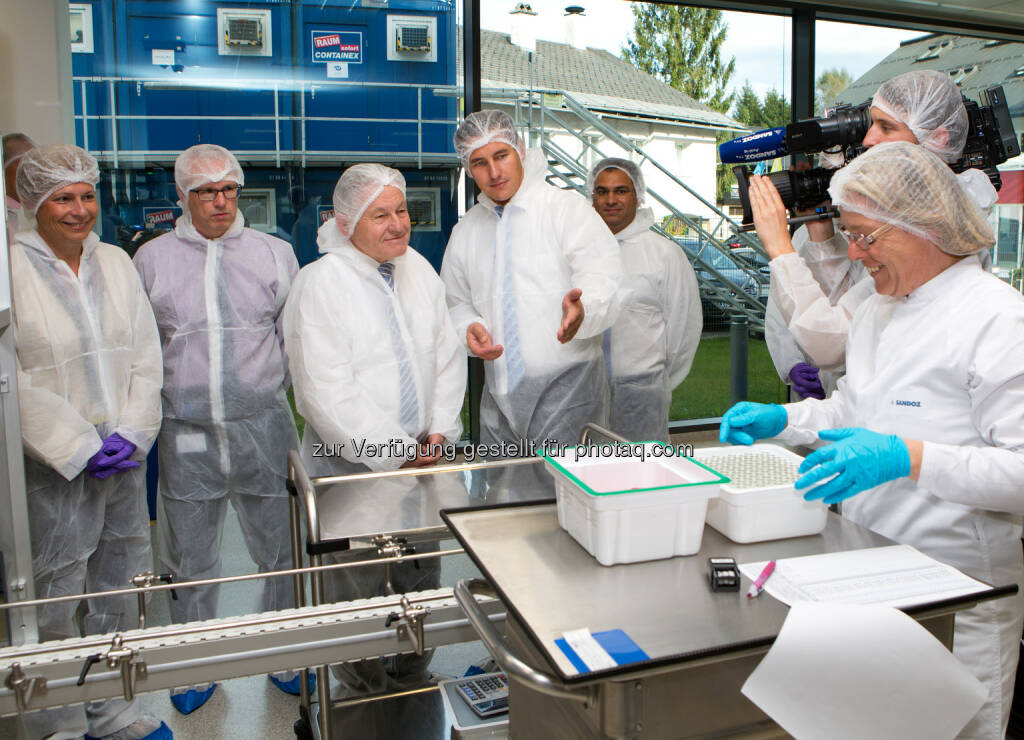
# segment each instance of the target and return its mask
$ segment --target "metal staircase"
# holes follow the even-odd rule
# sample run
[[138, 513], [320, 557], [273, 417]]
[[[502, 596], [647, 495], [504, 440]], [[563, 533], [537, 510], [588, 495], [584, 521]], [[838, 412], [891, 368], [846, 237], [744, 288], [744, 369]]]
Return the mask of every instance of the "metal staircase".
[[[665, 207], [678, 223], [684, 224], [688, 230], [687, 236], [674, 236], [659, 223], [652, 227], [657, 233], [677, 244], [687, 255], [697, 272], [702, 296], [733, 316], [742, 315], [754, 329], [764, 330], [764, 304], [760, 298], [768, 295], [769, 277], [758, 264], [728, 246], [714, 234], [724, 225], [757, 254], [766, 256], [763, 248], [755, 236], [737, 231], [738, 224], [691, 188], [673, 173], [568, 94], [556, 91], [533, 91], [483, 90], [484, 98], [515, 98], [517, 123], [525, 126], [530, 135], [530, 141], [540, 146], [547, 156], [549, 168], [548, 181], [562, 188], [572, 188], [589, 198], [585, 188], [589, 166], [583, 162], [591, 150], [599, 157], [609, 156], [593, 142], [593, 131], [597, 131], [627, 153], [627, 157], [639, 165], [648, 164], [665, 174], [673, 184], [703, 204], [717, 221], [710, 230], [698, 219], [679, 210], [672, 202], [670, 194], [664, 195], [648, 187], [647, 196]], [[582, 144], [579, 155], [573, 156], [553, 140], [552, 132], [569, 133]], [[565, 114], [566, 109], [580, 122], [578, 126], [571, 124]], [[547, 104], [552, 97], [561, 105], [556, 109]]]

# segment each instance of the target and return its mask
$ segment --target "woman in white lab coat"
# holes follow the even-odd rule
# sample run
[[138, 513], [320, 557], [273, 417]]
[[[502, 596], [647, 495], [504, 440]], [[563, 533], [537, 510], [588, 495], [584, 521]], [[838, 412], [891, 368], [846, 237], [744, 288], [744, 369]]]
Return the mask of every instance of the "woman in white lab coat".
[[[877, 291], [854, 314], [846, 352], [847, 374], [831, 397], [784, 406], [740, 403], [722, 417], [721, 440], [749, 445], [754, 439], [775, 436], [789, 444], [815, 445], [831, 441], [806, 458], [796, 487], [809, 488], [804, 498], [843, 503], [843, 516], [899, 542], [905, 543], [994, 585], [1022, 584], [1021, 522], [1024, 515], [1024, 298], [981, 268], [980, 255], [994, 243], [991, 227], [945, 163], [922, 147], [900, 142], [877, 145], [834, 176], [829, 192], [839, 208], [851, 258], [864, 263]], [[1012, 597], [987, 602], [956, 616], [953, 651], [989, 689], [987, 702], [961, 733], [961, 738], [1003, 738], [1011, 704], [1024, 612], [1024, 593]], [[760, 198], [752, 205], [779, 231], [786, 229], [784, 208], [777, 198]]]

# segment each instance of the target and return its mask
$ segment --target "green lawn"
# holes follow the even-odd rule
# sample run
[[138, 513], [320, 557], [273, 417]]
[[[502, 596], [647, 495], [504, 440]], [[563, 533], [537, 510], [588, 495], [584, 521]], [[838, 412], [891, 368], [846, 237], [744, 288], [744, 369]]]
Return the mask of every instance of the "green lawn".
[[[675, 389], [669, 416], [672, 421], [720, 416], [730, 406], [730, 341], [728, 337], [702, 338], [689, 375], [684, 382]], [[748, 400], [769, 403], [785, 403], [787, 399], [787, 386], [781, 382], [769, 355], [765, 341], [751, 338], [748, 345]]]
[[[730, 349], [728, 337], [702, 338], [688, 377], [674, 392], [669, 419], [673, 421], [720, 416], [729, 407]], [[764, 340], [750, 339], [748, 347], [748, 400], [770, 403], [785, 403], [787, 399], [787, 387], [779, 379], [771, 360]], [[301, 438], [305, 423], [304, 419], [295, 411], [295, 421]], [[468, 431], [468, 409], [464, 404], [462, 420]], [[288, 398], [294, 412], [294, 402], [292, 390], [288, 389]]]

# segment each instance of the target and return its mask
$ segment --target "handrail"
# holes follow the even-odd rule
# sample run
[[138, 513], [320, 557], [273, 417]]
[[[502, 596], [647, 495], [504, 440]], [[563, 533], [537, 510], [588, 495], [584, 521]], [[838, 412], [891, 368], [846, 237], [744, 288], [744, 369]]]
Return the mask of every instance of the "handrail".
[[[246, 80], [217, 78], [180, 80], [157, 79], [141, 77], [74, 76], [75, 92], [81, 99], [81, 112], [74, 115], [74, 121], [82, 121], [83, 146], [89, 148], [88, 136], [91, 131], [103, 129], [90, 126], [109, 124], [110, 149], [89, 149], [94, 156], [111, 159], [116, 168], [123, 161], [174, 159], [180, 152], [149, 149], [122, 149], [117, 135], [122, 121], [207, 121], [274, 122], [274, 145], [235, 154], [247, 160], [272, 159], [277, 167], [283, 159], [306, 164], [307, 159], [328, 158], [336, 161], [339, 155], [364, 161], [409, 161], [421, 168], [424, 164], [455, 165], [459, 161], [453, 152], [428, 152], [423, 149], [423, 126], [457, 126], [459, 118], [424, 118], [422, 101], [425, 90], [438, 97], [453, 97], [461, 90], [458, 86], [423, 83], [404, 83], [339, 80]], [[265, 92], [271, 95], [264, 111], [250, 115], [138, 115], [119, 113], [118, 108], [118, 87], [134, 85], [137, 96], [143, 90], [204, 91], [209, 89]], [[407, 118], [321, 116], [306, 115], [306, 95], [315, 98], [317, 91], [331, 88], [408, 89], [416, 95], [415, 115]], [[376, 123], [415, 127], [417, 146], [414, 151], [311, 151], [306, 147], [308, 123]], [[106, 87], [107, 111], [90, 111], [88, 104], [89, 84]], [[282, 149], [281, 127], [299, 123], [299, 148]], [[299, 115], [283, 114], [282, 94], [296, 94], [301, 96]]]

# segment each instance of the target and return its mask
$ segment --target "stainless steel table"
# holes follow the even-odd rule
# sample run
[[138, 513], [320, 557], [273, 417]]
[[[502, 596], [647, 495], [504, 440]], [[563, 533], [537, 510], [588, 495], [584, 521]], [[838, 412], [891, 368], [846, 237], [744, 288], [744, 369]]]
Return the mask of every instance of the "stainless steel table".
[[[445, 511], [443, 517], [508, 610], [508, 646], [507, 650], [488, 623], [471, 615], [477, 605], [470, 592], [487, 594], [490, 588], [482, 582], [458, 584], [455, 594], [499, 663], [510, 675], [511, 738], [541, 737], [555, 722], [561, 738], [621, 737], [654, 738], [708, 737], [734, 733], [771, 738], [784, 733], [740, 693], [739, 688], [776, 638], [789, 608], [766, 594], [748, 601], [745, 581], [740, 592], [712, 592], [707, 582], [707, 557], [732, 555], [738, 563], [888, 545], [892, 542], [831, 513], [822, 534], [741, 546], [706, 526], [700, 552], [695, 556], [603, 567], [558, 526], [554, 503]], [[579, 674], [554, 642], [567, 631], [584, 627], [594, 632], [622, 628], [650, 658], [627, 666]], [[1001, 587], [979, 595], [933, 603], [908, 611], [949, 647], [952, 643], [953, 614], [980, 601], [1014, 593], [1016, 587]]]

